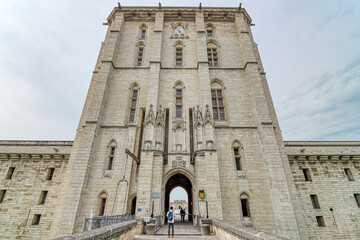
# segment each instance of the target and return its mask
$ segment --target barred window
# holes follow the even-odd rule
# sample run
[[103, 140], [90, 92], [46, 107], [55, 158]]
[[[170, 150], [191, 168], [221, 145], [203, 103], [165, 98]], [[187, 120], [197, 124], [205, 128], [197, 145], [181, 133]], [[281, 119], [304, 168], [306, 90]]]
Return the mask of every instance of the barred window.
[[144, 26], [141, 30], [141, 39], [145, 39], [146, 35], [146, 29]]
[[132, 96], [130, 102], [131, 100], [130, 107], [130, 111], [129, 122], [134, 122], [135, 120], [136, 107], [137, 103], [138, 93], [138, 89], [136, 88], [134, 88], [132, 92]]
[[212, 104], [213, 110], [214, 120], [225, 120], [225, 108], [223, 98], [222, 89], [212, 89], [211, 92]]
[[182, 118], [183, 101], [183, 94], [182, 89], [176, 89], [176, 118]]
[[175, 52], [176, 58], [176, 64], [177, 66], [181, 66], [183, 63], [183, 48], [181, 46], [177, 46], [176, 49], [176, 54]]
[[144, 51], [144, 47], [145, 46], [141, 45], [138, 47], [137, 60], [137, 66], [141, 66], [142, 64]]

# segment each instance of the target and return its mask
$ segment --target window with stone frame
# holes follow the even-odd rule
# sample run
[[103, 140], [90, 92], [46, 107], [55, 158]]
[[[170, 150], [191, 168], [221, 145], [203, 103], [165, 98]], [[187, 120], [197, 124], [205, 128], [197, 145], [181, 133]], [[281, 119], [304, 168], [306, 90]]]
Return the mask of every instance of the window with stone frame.
[[241, 163], [242, 153], [242, 146], [237, 140], [233, 143], [232, 147], [233, 151], [234, 162], [235, 161], [236, 170], [239, 171], [243, 170], [242, 161]]
[[360, 194], [354, 194], [354, 197], [358, 207], [360, 208]]
[[10, 167], [8, 170], [7, 175], [6, 173], [6, 178], [4, 179], [12, 179], [15, 169], [15, 167]]
[[179, 46], [176, 46], [175, 51], [175, 56], [176, 66], [182, 66], [183, 64], [183, 47], [181, 45], [177, 45]]
[[213, 114], [214, 120], [225, 120], [225, 110], [223, 93], [222, 89], [218, 89], [218, 88], [216, 89], [211, 89], [211, 96], [212, 102]]
[[318, 227], [325, 227], [325, 224], [323, 216], [316, 216], [316, 220], [317, 220]]
[[142, 44], [141, 43], [138, 47], [138, 49], [136, 63], [137, 66], [141, 66], [143, 61], [144, 53], [144, 45]]
[[47, 173], [46, 180], [52, 180], [53, 178], [54, 173], [55, 169], [56, 168], [49, 168]]
[[354, 181], [354, 178], [352, 174], [350, 169], [349, 168], [345, 168], [344, 170], [347, 177], [349, 181]]
[[313, 194], [311, 196], [310, 194], [311, 201], [314, 209], [320, 209], [320, 206], [319, 201], [317, 195]]
[[244, 194], [241, 194], [240, 198], [241, 204], [242, 216], [244, 217], [248, 217], [252, 216], [250, 214], [250, 209], [249, 198], [247, 194], [243, 193]]
[[110, 147], [108, 159], [107, 170], [111, 170], [113, 169], [113, 165], [115, 153], [115, 149], [116, 149], [114, 145], [114, 143], [112, 143], [112, 145]]
[[145, 39], [146, 37], [146, 28], [144, 25], [141, 29], [141, 34], [140, 39]]
[[305, 180], [306, 181], [312, 181], [311, 174], [310, 175], [310, 170], [306, 168], [304, 168], [303, 170], [302, 168]]
[[40, 224], [41, 214], [35, 214], [32, 221], [32, 225], [39, 225]]
[[48, 194], [48, 191], [42, 191], [40, 197], [38, 204], [40, 205], [44, 205]]
[[0, 205], [2, 203], [5, 197], [6, 192], [5, 188], [4, 190], [1, 190], [0, 193]]
[[206, 28], [206, 34], [209, 38], [210, 37], [214, 36], [214, 27], [210, 24], [208, 24]]
[[136, 109], [138, 97], [139, 90], [136, 86], [132, 88], [130, 103], [129, 123], [130, 122], [134, 122], [135, 120]]
[[176, 109], [176, 118], [182, 118], [183, 112], [183, 90], [179, 88], [176, 88], [175, 93], [176, 91], [175, 97], [176, 101], [175, 105]]
[[98, 216], [104, 216], [105, 212], [107, 198], [107, 194], [104, 192], [102, 192], [99, 197], [99, 212]]
[[209, 43], [207, 46], [207, 52], [208, 62], [209, 66], [214, 67], [219, 66], [219, 62], [218, 49], [217, 45], [216, 45], [213, 43]]

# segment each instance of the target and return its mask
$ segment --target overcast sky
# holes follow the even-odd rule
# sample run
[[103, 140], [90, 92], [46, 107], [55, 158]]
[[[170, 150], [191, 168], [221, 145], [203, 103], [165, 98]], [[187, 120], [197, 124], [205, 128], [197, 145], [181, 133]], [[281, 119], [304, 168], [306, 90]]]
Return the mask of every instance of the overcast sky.
[[[282, 131], [284, 140], [360, 140], [360, 1], [356, 0], [339, 1], [333, 0], [291, 0], [244, 0], [243, 4], [257, 26], [252, 27], [255, 40], [259, 48]], [[101, 43], [105, 38], [106, 26], [102, 25], [113, 8], [117, 5], [117, 1], [74, 0], [0, 0], [0, 139], [69, 140], [73, 140]], [[220, 6], [237, 7], [240, 1], [202, 1], [203, 6]], [[198, 2], [183, 0], [181, 1], [161, 1], [163, 6], [198, 6]], [[121, 1], [122, 6], [132, 6], [136, 5], [157, 6], [158, 1]]]

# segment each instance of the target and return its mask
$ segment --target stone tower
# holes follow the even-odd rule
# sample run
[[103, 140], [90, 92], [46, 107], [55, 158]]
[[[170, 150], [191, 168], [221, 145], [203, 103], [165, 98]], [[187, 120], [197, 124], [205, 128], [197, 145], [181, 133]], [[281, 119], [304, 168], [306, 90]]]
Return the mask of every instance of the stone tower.
[[299, 227], [301, 220], [296, 208], [295, 187], [262, 64], [251, 31], [251, 18], [243, 8], [160, 7], [116, 7], [108, 18], [108, 31], [101, 47], [82, 114], [59, 196], [59, 207], [52, 225], [53, 235], [62, 236], [82, 231], [84, 217], [89, 216], [92, 208], [95, 215], [135, 214], [141, 217], [164, 215], [169, 205], [169, 194], [174, 187], [181, 186], [188, 192], [189, 214], [221, 219], [293, 239], [300, 239]]

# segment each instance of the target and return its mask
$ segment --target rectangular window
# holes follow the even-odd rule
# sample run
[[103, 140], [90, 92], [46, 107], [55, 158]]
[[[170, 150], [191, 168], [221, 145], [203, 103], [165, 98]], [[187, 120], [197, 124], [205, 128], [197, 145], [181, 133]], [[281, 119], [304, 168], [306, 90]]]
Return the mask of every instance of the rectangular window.
[[177, 89], [176, 92], [176, 118], [182, 118], [182, 105], [183, 107], [182, 100], [182, 91], [181, 89]]
[[99, 216], [103, 216], [105, 211], [106, 202], [106, 198], [101, 198], [100, 209]]
[[218, 62], [217, 49], [215, 48], [208, 48], [207, 50], [208, 58], [209, 66], [218, 66]]
[[55, 168], [49, 168], [47, 174], [46, 180], [52, 180], [54, 174]]
[[349, 168], [345, 168], [344, 170], [347, 177], [349, 181], [354, 181], [354, 178], [352, 174], [350, 169]]
[[303, 169], [303, 173], [305, 178], [305, 181], [312, 181], [311, 176], [309, 169]]
[[40, 222], [41, 214], [35, 214], [32, 222], [32, 225], [39, 225]]
[[236, 166], [236, 168], [238, 171], [241, 170], [241, 161], [240, 163], [241, 157], [239, 152], [239, 148], [234, 148], [234, 154]]
[[14, 171], [15, 171], [15, 167], [10, 167], [7, 173], [6, 178], [7, 179], [12, 179]]
[[317, 195], [310, 195], [310, 196], [312, 203], [314, 209], [320, 209], [320, 206]]
[[223, 98], [222, 91], [221, 89], [216, 89], [218, 90], [212, 89], [211, 92], [212, 99], [213, 111], [214, 119], [217, 120], [225, 120], [225, 114]]
[[354, 197], [358, 207], [360, 208], [360, 194], [354, 194]]
[[0, 193], [0, 205], [2, 203], [5, 197], [6, 191], [7, 190], [1, 190]]
[[135, 118], [136, 107], [137, 101], [138, 92], [137, 90], [133, 90], [133, 92], [131, 100], [130, 111], [129, 122], [134, 122]]
[[176, 48], [176, 65], [181, 66], [182, 64], [182, 48]]
[[48, 192], [49, 191], [42, 191], [40, 197], [38, 205], [39, 204], [40, 205], [44, 205], [45, 203]]
[[143, 58], [143, 50], [144, 52], [143, 46], [140, 46], [138, 51], [137, 64], [139, 66], [141, 66]]
[[108, 165], [107, 170], [111, 170], [113, 166], [113, 162], [115, 151], [115, 147], [111, 147], [109, 157]]
[[317, 223], [319, 227], [325, 227], [325, 224], [323, 216], [316, 216]]
[[249, 208], [248, 199], [241, 199], [241, 204], [243, 217], [250, 217], [250, 213]]

